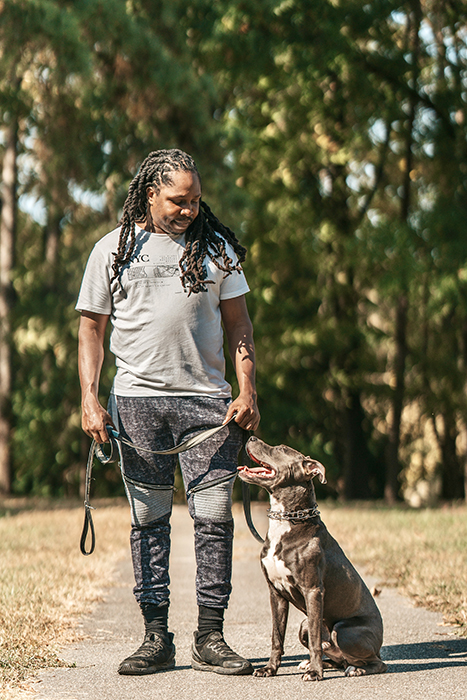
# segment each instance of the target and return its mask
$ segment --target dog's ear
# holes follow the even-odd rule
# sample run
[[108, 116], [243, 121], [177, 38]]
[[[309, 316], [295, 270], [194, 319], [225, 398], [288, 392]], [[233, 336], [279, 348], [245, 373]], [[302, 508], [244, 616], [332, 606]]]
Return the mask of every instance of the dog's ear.
[[318, 476], [321, 483], [323, 484], [327, 483], [325, 475], [325, 467], [319, 462], [307, 456], [304, 458], [303, 465], [306, 474], [313, 478], [314, 476]]

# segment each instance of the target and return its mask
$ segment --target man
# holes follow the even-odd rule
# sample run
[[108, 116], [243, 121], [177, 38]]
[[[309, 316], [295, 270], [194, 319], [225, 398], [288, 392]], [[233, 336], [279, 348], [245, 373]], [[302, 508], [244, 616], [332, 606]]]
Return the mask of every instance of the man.
[[[119, 674], [143, 675], [175, 666], [173, 635], [168, 632], [170, 519], [176, 457], [155, 455], [149, 450], [164, 450], [204, 428], [228, 422], [235, 414], [235, 420], [210, 439], [179, 457], [191, 517], [194, 521], [197, 576], [198, 628], [193, 637], [192, 668], [234, 675], [252, 674], [252, 664], [229, 648], [223, 637], [223, 619], [230, 595], [233, 530], [231, 496], [243, 430], [255, 430], [260, 419], [256, 401], [253, 334], [244, 296], [249, 289], [240, 266], [246, 252], [230, 229], [223, 225], [201, 199], [201, 180], [193, 158], [178, 149], [151, 152], [130, 185], [120, 226], [97, 242], [88, 260], [76, 308], [81, 312], [79, 336], [79, 368], [82, 397], [82, 425], [85, 432], [100, 443], [108, 441], [106, 425], [112, 425], [136, 447], [123, 446], [122, 475], [132, 514], [131, 545], [135, 582], [134, 593], [143, 614], [146, 635], [140, 648], [120, 664]], [[112, 327], [110, 347], [115, 356], [117, 369], [107, 411], [98, 402], [98, 388], [104, 353], [104, 336], [109, 319]], [[239, 395], [232, 402], [230, 385], [224, 380], [223, 325], [239, 385]]]

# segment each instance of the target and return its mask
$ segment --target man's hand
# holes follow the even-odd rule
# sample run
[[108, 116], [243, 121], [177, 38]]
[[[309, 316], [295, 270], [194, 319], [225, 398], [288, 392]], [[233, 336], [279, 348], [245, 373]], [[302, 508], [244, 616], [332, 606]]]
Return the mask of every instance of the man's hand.
[[91, 393], [85, 399], [83, 396], [82, 407], [82, 427], [84, 432], [99, 443], [109, 442], [109, 437], [106, 426], [110, 425], [115, 428], [114, 424], [109, 414]]
[[260, 420], [260, 414], [257, 406], [255, 397], [242, 397], [240, 394], [229, 406], [224, 422], [228, 422], [230, 420], [234, 413], [236, 413], [235, 422], [242, 428], [246, 430], [253, 431], [258, 427]]

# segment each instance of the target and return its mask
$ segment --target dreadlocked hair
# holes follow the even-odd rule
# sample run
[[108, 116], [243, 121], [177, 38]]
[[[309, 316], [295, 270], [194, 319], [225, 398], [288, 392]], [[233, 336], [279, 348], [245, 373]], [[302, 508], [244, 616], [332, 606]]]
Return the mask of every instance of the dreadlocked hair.
[[[241, 263], [245, 260], [246, 250], [239, 242], [232, 230], [220, 222], [205, 202], [201, 200], [199, 214], [188, 228], [185, 234], [186, 248], [179, 262], [182, 287], [188, 290], [188, 294], [207, 291], [206, 284], [212, 283], [207, 277], [207, 271], [203, 261], [208, 256], [217, 267], [228, 275], [236, 271], [241, 272]], [[162, 185], [169, 186], [173, 184], [171, 173], [178, 171], [192, 172], [202, 181], [193, 158], [179, 149], [163, 149], [151, 152], [143, 162], [139, 171], [130, 184], [128, 194], [124, 204], [117, 252], [114, 256], [112, 281], [119, 277], [121, 268], [130, 261], [136, 245], [135, 223], [146, 219], [146, 230], [154, 230], [148, 202], [147, 189], [152, 186], [158, 193]], [[231, 245], [238, 260], [236, 264], [227, 254], [225, 242]]]
[[[181, 281], [184, 289], [188, 289], [189, 294], [207, 290], [206, 285], [214, 282], [207, 279], [207, 271], [204, 264], [205, 256], [209, 257], [218, 268], [226, 273], [225, 277], [235, 271], [241, 272], [241, 264], [246, 258], [246, 249], [239, 242], [232, 230], [220, 222], [205, 202], [201, 200], [199, 213], [186, 232], [186, 245], [184, 253], [179, 263], [181, 271]], [[237, 257], [238, 261], [234, 264], [232, 259], [227, 254], [225, 242], [231, 245]]]

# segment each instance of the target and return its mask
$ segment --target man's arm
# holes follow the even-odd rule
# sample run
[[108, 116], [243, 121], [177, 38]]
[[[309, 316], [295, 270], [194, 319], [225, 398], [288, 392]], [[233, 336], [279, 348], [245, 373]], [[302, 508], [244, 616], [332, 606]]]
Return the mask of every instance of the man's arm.
[[104, 338], [109, 316], [100, 314], [82, 311], [79, 329], [78, 364], [82, 398], [82, 429], [99, 443], [108, 442], [109, 438], [106, 429], [107, 424], [113, 425], [111, 417], [99, 402], [98, 397], [100, 375], [104, 358]]
[[237, 412], [236, 421], [241, 427], [247, 430], [256, 430], [260, 421], [260, 416], [257, 405], [257, 398], [255, 380], [255, 374], [256, 370], [252, 323], [249, 317], [244, 295], [230, 299], [221, 301], [220, 306], [224, 328], [227, 338], [230, 353], [237, 377], [239, 388], [239, 396], [230, 404], [225, 421], [229, 420], [235, 411]]

